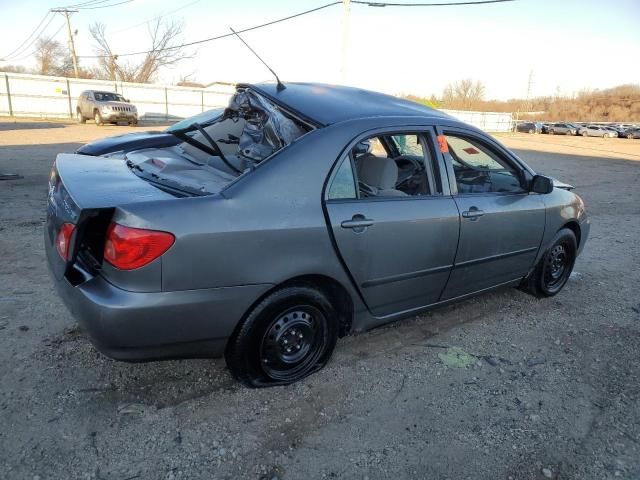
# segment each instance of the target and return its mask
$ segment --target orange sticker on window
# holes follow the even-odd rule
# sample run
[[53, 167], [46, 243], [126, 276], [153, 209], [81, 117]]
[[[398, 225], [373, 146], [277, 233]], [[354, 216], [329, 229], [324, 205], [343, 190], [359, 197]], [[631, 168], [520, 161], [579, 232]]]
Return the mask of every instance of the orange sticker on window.
[[445, 136], [443, 135], [439, 135], [438, 134], [437, 139], [441, 153], [448, 153], [448, 144]]

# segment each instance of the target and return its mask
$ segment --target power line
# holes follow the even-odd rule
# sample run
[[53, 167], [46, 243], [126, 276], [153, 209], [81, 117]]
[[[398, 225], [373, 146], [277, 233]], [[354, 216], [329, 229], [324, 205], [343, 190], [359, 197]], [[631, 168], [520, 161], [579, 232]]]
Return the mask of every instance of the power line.
[[124, 4], [133, 2], [135, 0], [126, 0], [119, 2], [106, 5], [95, 6], [83, 7], [79, 7], [80, 10], [88, 10], [106, 8], [112, 7]]
[[29, 39], [25, 40], [22, 47], [16, 50], [10, 55], [4, 58], [4, 60], [15, 60], [16, 55], [20, 55], [30, 48], [34, 44], [40, 39], [41, 39], [44, 33], [52, 22], [56, 15], [52, 15], [44, 26], [40, 31], [29, 43], [25, 44]]
[[392, 3], [371, 1], [351, 0], [351, 3], [365, 5], [373, 7], [427, 7], [450, 6], [475, 5], [484, 4], [489, 4], [511, 2], [516, 0], [489, 0], [467, 1], [456, 2], [434, 3]]
[[[149, 50], [136, 52], [132, 52], [114, 55], [118, 57], [132, 56], [152, 53], [154, 52], [171, 50], [196, 45], [213, 41], [236, 35], [233, 33], [228, 33], [208, 38], [155, 50]], [[342, 3], [341, 1], [336, 1], [308, 10], [262, 24], [255, 26], [239, 30], [237, 30], [237, 33], [244, 33], [289, 20], [327, 8]], [[111, 58], [113, 55], [86, 55], [84, 56], [79, 56], [79, 58]]]
[[[13, 58], [12, 61], [20, 61], [28, 58], [34, 55], [37, 51], [38, 50], [33, 50], [28, 54], [24, 56], [17, 58]], [[63, 22], [58, 29], [50, 38], [50, 39], [54, 39], [61, 31], [65, 26], [67, 22]]]
[[[351, 0], [351, 3], [365, 5], [375, 7], [398, 6], [409, 7], [426, 7], [449, 6], [487, 4], [511, 2], [516, 0], [483, 0], [459, 2], [437, 3], [394, 3], [372, 2], [357, 0]], [[229, 37], [234, 33], [228, 33], [178, 45], [170, 46], [162, 49], [123, 53], [113, 56], [120, 57], [142, 55], [162, 51], [172, 50], [191, 46], [209, 42]], [[244, 33], [289, 20], [343, 3], [342, 1], [334, 1], [309, 10], [301, 12], [266, 23], [243, 29], [237, 31], [237, 33]], [[78, 58], [111, 58], [113, 55], [85, 55]]]
[[179, 11], [187, 8], [201, 1], [202, 0], [194, 0], [194, 1], [173, 10], [168, 11], [164, 13], [148, 19], [142, 22], [120, 29], [112, 31], [114, 33], [118, 33], [130, 30], [149, 23], [150, 22], [164, 17], [170, 15]]
[[42, 19], [37, 26], [21, 44], [15, 49], [11, 52], [2, 58], [5, 60], [17, 53], [18, 51], [22, 49], [22, 48], [40, 28], [50, 14], [50, 12], [47, 12], [45, 16]]

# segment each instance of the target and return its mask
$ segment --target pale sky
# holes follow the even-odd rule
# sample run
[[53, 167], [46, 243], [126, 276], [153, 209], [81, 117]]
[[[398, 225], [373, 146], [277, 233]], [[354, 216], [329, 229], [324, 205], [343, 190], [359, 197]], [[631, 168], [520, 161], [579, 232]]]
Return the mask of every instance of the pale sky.
[[[347, 84], [389, 93], [440, 94], [447, 83], [469, 77], [486, 83], [486, 98], [506, 99], [526, 96], [529, 73], [533, 71], [532, 96], [573, 93], [583, 89], [606, 88], [625, 83], [640, 83], [640, 0], [518, 0], [508, 3], [470, 6], [428, 7], [375, 7], [352, 4], [350, 14], [346, 72], [342, 73], [343, 28], [343, 7], [338, 5], [272, 26], [243, 34], [243, 38], [268, 62], [284, 81], [310, 81]], [[230, 26], [237, 30], [273, 20], [325, 4], [330, 0], [135, 0], [113, 7], [80, 11], [72, 16], [72, 27], [78, 30], [76, 45], [78, 55], [94, 54], [88, 31], [89, 25], [97, 20], [105, 23], [116, 53], [145, 50], [149, 45], [145, 20], [179, 9], [166, 16], [185, 21], [184, 41], [193, 41], [229, 32]], [[157, 82], [173, 83], [186, 73], [202, 83], [217, 81], [254, 82], [272, 79], [270, 73], [236, 38], [228, 38], [189, 49], [196, 56], [171, 70], [164, 70]], [[61, 3], [42, 0], [0, 0], [0, 59], [17, 47], [36, 26], [48, 9]], [[45, 31], [50, 35], [60, 28], [64, 19], [58, 15]], [[62, 29], [56, 38], [67, 45], [66, 29]], [[77, 4], [88, 0], [69, 0], [61, 5]], [[17, 62], [30, 66], [31, 58]], [[93, 60], [81, 59], [81, 64], [88, 64]], [[21, 55], [30, 54], [32, 46]]]

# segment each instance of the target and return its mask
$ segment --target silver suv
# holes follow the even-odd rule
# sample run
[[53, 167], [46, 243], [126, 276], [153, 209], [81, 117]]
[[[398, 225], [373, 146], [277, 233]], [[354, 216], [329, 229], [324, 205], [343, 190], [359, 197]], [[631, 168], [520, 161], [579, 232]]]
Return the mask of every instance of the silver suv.
[[81, 93], [78, 100], [76, 111], [76, 117], [79, 123], [85, 123], [87, 119], [93, 119], [97, 125], [101, 125], [105, 123], [112, 123], [125, 122], [131, 125], [136, 125], [138, 122], [138, 115], [136, 107], [130, 104], [128, 100], [118, 93], [88, 90]]

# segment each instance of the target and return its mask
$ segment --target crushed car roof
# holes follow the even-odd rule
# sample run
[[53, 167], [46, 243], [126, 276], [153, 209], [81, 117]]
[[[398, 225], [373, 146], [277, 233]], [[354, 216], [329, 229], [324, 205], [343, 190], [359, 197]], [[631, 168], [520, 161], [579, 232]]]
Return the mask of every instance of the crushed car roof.
[[408, 116], [437, 118], [453, 120], [449, 115], [421, 104], [400, 98], [380, 93], [357, 88], [316, 83], [295, 83], [287, 82], [284, 89], [279, 90], [276, 83], [245, 84], [238, 87], [249, 87], [268, 97], [275, 102], [287, 107], [306, 118], [322, 126], [360, 118], [364, 118], [380, 116]]

